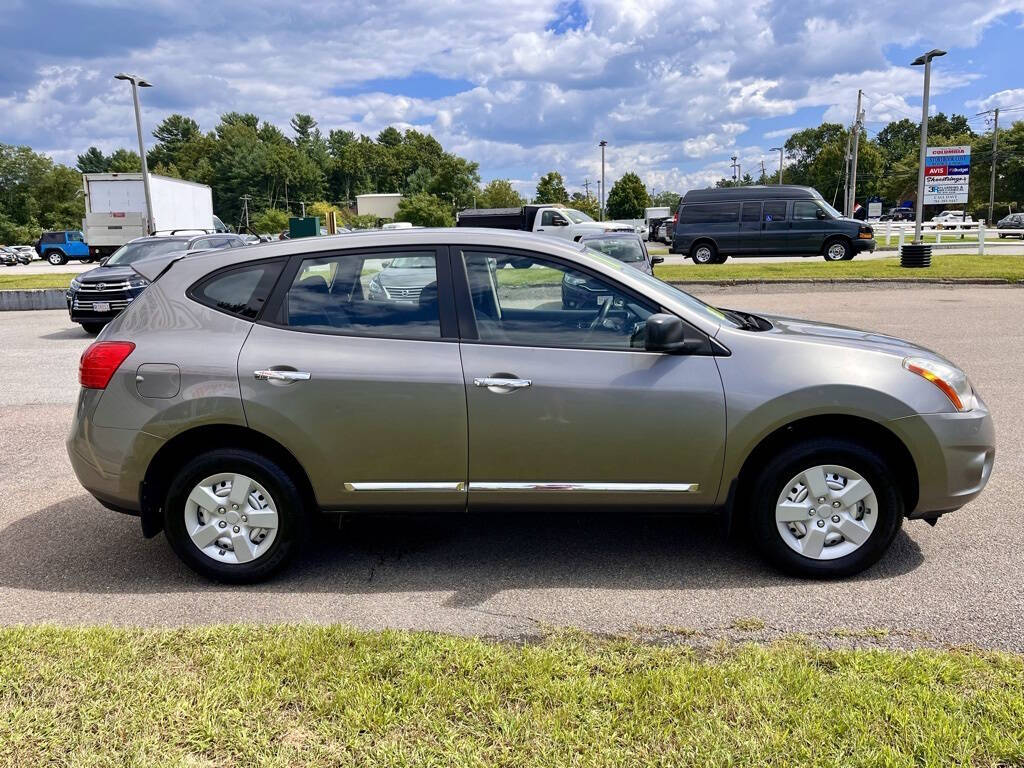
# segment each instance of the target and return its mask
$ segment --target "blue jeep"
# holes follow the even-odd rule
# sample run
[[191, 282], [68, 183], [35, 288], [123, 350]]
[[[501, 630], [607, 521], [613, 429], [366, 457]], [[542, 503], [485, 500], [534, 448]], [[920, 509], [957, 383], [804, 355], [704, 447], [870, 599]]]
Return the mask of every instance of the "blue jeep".
[[77, 230], [44, 232], [37, 244], [36, 249], [40, 256], [51, 264], [59, 266], [65, 264], [71, 259], [92, 261], [88, 247], [84, 240], [82, 232]]

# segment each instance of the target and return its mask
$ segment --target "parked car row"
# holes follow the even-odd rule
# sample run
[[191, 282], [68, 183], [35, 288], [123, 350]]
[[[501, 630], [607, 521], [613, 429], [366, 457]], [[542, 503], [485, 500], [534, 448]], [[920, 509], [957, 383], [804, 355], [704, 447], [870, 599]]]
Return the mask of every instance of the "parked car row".
[[[406, 229], [182, 253], [183, 242], [148, 239], [110, 260], [128, 263], [117, 282], [148, 286], [82, 355], [80, 396], [66, 447], [81, 484], [106, 507], [139, 516], [145, 537], [164, 531], [172, 548], [193, 570], [235, 584], [266, 579], [295, 555], [319, 512], [543, 510], [666, 510], [679, 514], [717, 512], [750, 537], [769, 561], [788, 572], [811, 577], [841, 577], [862, 571], [885, 554], [906, 517], [934, 521], [977, 497], [990, 478], [994, 457], [993, 419], [963, 371], [935, 353], [900, 339], [818, 323], [717, 308], [650, 276], [644, 247], [635, 233], [576, 242], [494, 229]], [[797, 224], [792, 208], [815, 198], [758, 198], [756, 223]], [[566, 284], [585, 288], [594, 301], [556, 300]], [[682, 204], [681, 224], [693, 222], [689, 206], [719, 204], [692, 200]]]
[[27, 265], [32, 261], [34, 252], [30, 247], [6, 246], [0, 245], [0, 265], [6, 266]]

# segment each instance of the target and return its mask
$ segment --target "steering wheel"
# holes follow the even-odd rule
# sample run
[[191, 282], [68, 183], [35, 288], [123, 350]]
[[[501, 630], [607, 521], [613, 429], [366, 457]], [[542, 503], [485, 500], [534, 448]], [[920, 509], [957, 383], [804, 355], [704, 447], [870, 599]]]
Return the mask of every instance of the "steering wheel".
[[614, 297], [609, 296], [591, 323], [587, 331], [587, 337], [589, 337], [597, 328], [601, 326], [607, 317], [614, 302]]

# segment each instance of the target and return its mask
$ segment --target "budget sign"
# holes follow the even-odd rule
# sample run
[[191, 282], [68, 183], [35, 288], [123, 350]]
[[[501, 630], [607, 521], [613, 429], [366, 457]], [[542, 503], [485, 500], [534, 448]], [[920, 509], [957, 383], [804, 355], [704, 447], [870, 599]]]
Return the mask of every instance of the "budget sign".
[[968, 196], [970, 161], [970, 145], [965, 146], [933, 147], [926, 147], [925, 169], [926, 181], [923, 204], [962, 204], [968, 202]]

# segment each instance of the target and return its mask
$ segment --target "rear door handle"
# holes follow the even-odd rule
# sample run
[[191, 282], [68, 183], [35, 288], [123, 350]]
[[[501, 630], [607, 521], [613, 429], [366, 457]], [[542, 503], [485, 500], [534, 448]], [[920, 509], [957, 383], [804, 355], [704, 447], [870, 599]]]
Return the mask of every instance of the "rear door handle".
[[481, 387], [511, 390], [529, 388], [532, 384], [532, 380], [515, 378], [482, 377], [478, 378], [474, 378], [474, 386]]
[[307, 372], [288, 370], [267, 369], [254, 371], [254, 376], [256, 380], [278, 381], [305, 381], [311, 379], [311, 374]]

